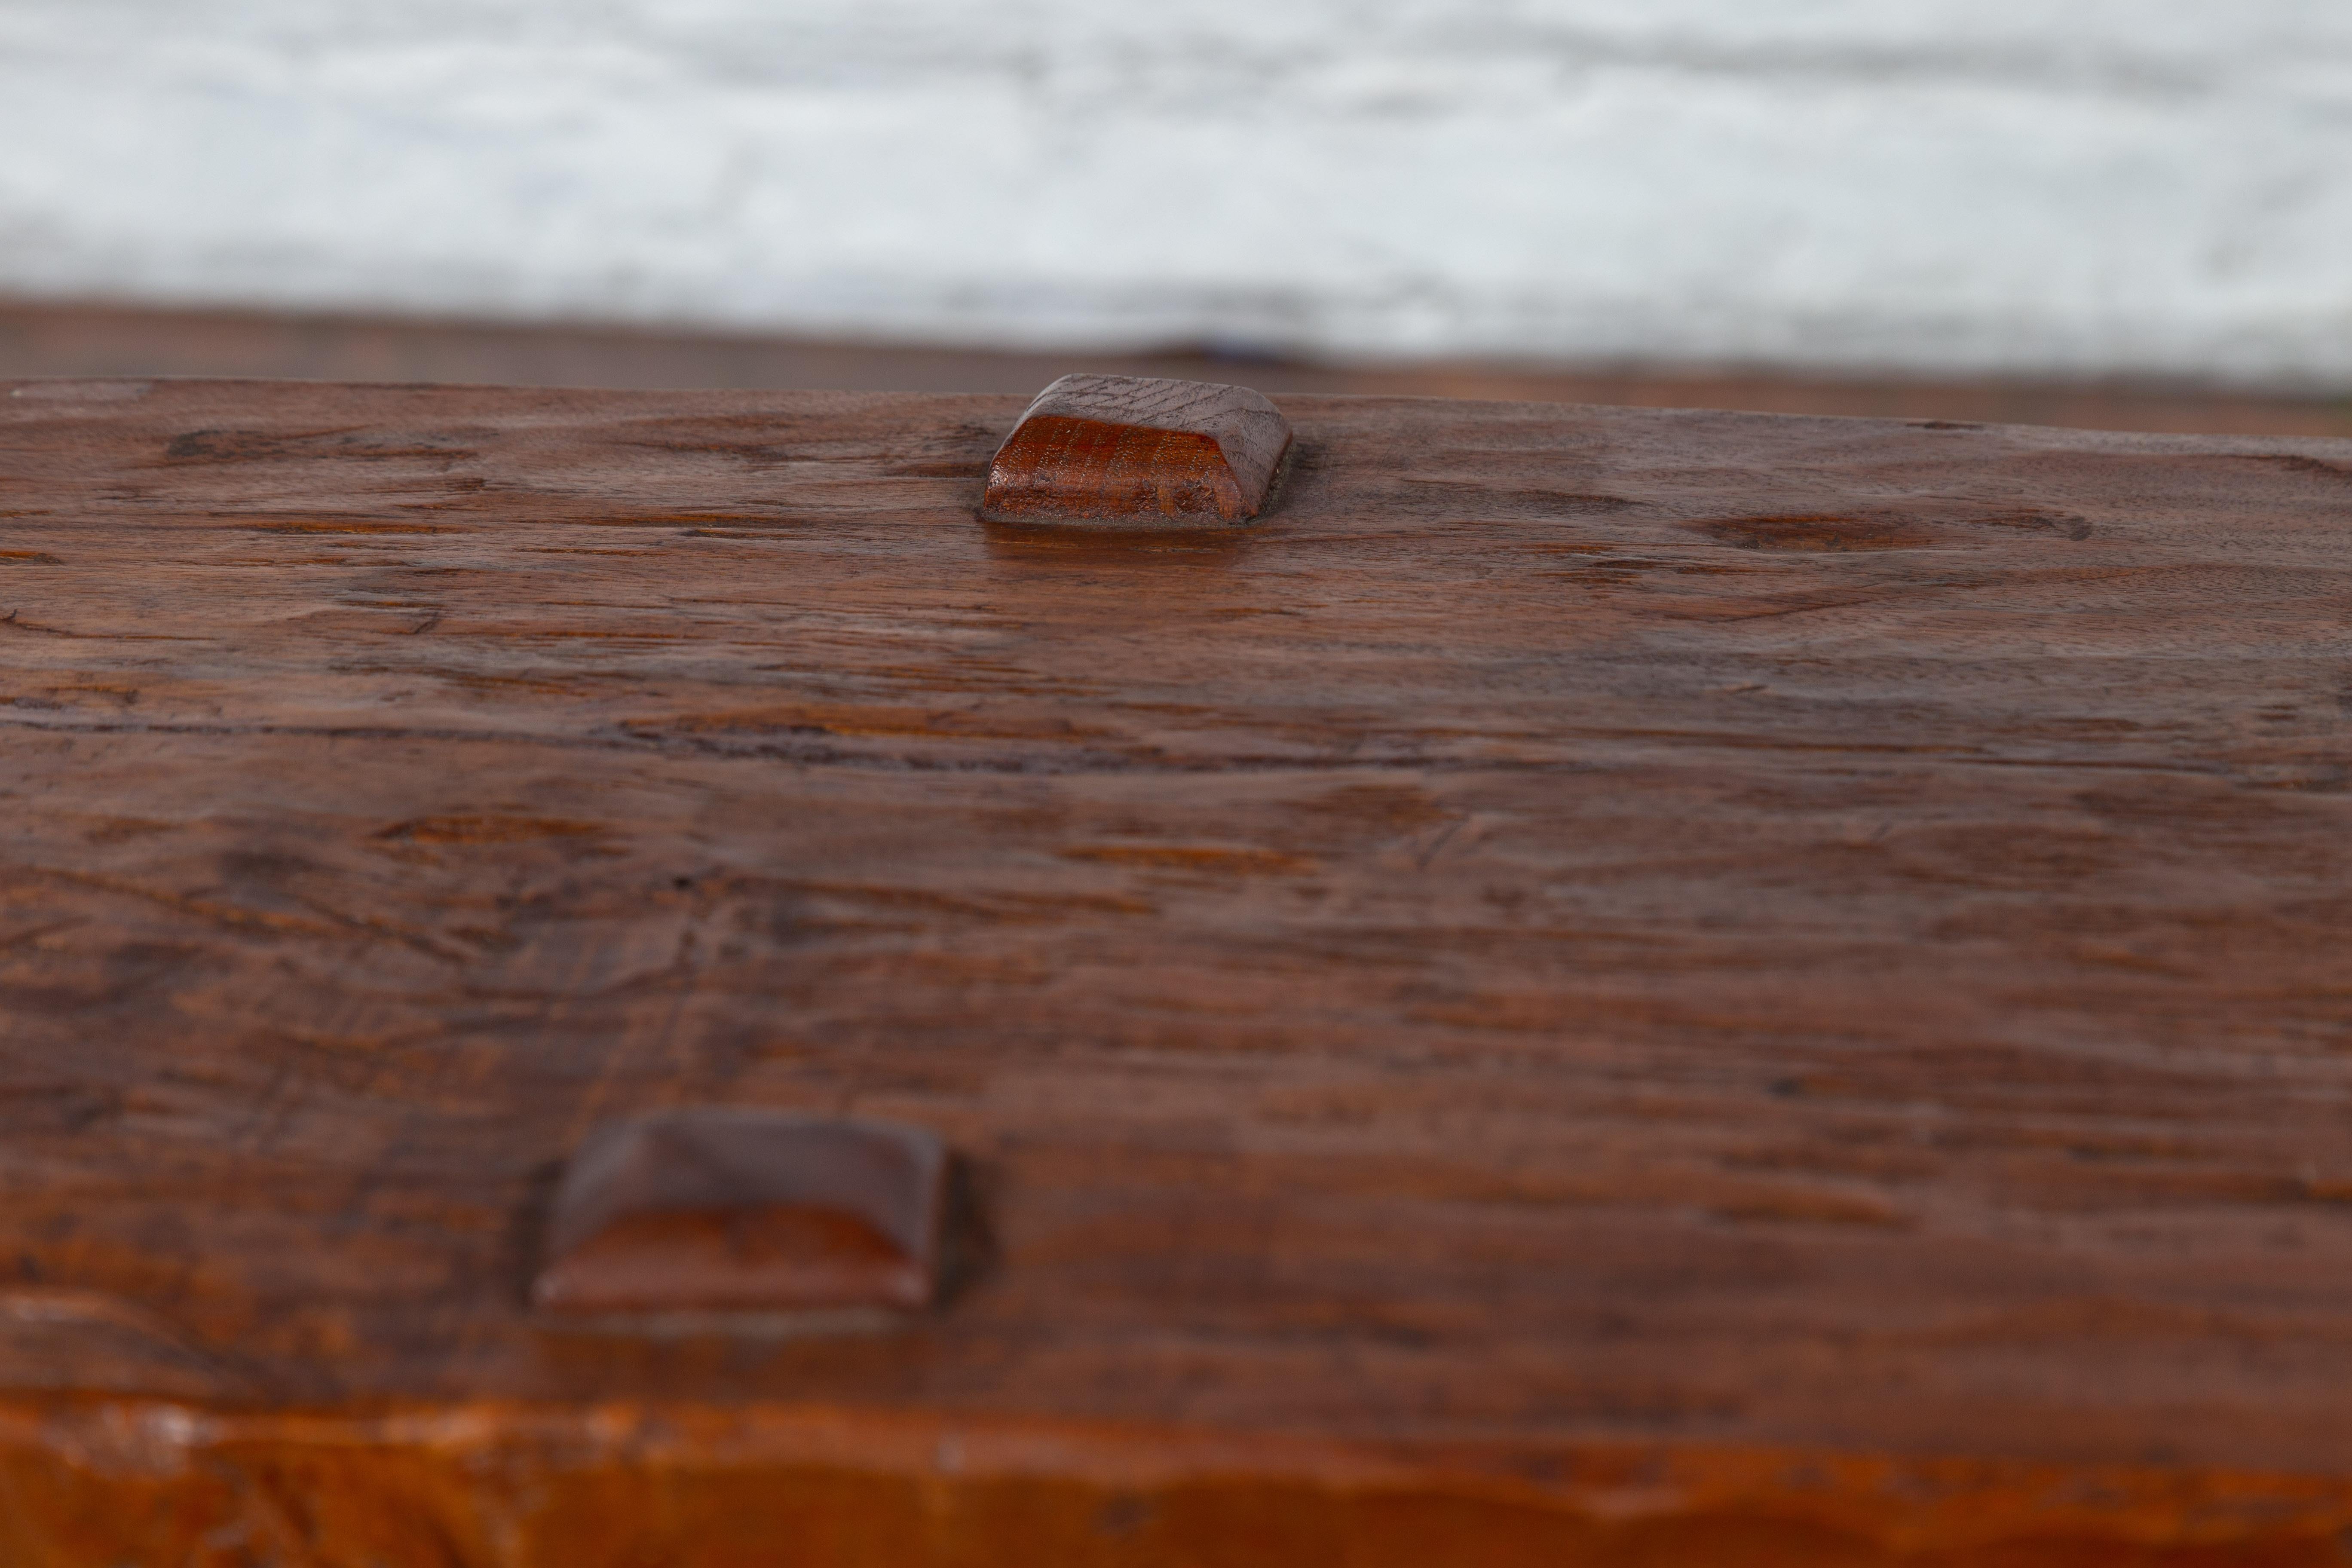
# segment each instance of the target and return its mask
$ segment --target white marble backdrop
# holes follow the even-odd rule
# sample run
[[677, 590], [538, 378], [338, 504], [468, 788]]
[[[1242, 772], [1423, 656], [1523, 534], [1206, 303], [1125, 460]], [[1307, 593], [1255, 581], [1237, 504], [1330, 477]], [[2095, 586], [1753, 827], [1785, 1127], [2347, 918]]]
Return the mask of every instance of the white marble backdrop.
[[2352, 386], [2352, 0], [0, 0], [0, 293], [669, 323], [977, 344], [1127, 346], [1192, 342], [1345, 356], [1444, 354], [2027, 373], [2159, 372]]

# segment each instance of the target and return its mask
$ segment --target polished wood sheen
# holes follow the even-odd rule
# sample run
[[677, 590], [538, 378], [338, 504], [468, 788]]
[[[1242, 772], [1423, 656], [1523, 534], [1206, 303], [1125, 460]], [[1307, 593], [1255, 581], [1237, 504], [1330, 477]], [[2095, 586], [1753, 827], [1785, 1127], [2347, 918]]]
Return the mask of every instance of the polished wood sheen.
[[[10, 1563], [716, 1564], [2340, 1564], [2352, 1525], [2352, 445], [1415, 400], [1286, 398], [1291, 471], [1255, 524], [1150, 531], [990, 524], [975, 514], [1020, 399], [84, 381], [0, 394], [0, 1560]], [[566, 1321], [530, 1300], [569, 1163], [615, 1118], [702, 1105], [920, 1127], [965, 1158], [990, 1249], [961, 1289], [892, 1333]]]

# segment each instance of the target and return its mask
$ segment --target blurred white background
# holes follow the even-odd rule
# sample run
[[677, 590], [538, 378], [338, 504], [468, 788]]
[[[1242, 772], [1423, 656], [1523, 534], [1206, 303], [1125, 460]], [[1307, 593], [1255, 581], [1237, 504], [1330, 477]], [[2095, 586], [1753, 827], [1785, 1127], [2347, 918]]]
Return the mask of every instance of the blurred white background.
[[5, 0], [0, 26], [0, 293], [26, 298], [655, 324], [929, 344], [1111, 349], [1183, 345], [1341, 359], [1465, 355], [1559, 362], [2050, 375], [2162, 374], [2298, 387], [2352, 387], [2352, 3], [2329, 0]]

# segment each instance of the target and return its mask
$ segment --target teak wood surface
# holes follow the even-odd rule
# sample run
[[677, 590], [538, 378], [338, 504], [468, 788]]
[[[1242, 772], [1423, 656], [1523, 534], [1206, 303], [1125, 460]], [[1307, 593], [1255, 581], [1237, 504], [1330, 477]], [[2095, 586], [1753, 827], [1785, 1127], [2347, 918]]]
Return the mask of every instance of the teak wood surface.
[[[2352, 1518], [2352, 442], [2103, 436], [2002, 427], [1386, 399], [1282, 398], [1298, 447], [1276, 504], [1250, 528], [1151, 534], [987, 525], [974, 516], [988, 460], [1024, 400], [894, 395], [621, 394], [244, 383], [19, 384], [0, 414], [0, 1562], [605, 1566], [627, 1563], [2342, 1563]], [[626, 1110], [704, 1103], [854, 1115], [929, 1128], [972, 1164], [993, 1257], [958, 1297], [904, 1332], [867, 1335], [586, 1332], [530, 1307], [549, 1194], [584, 1130]]]

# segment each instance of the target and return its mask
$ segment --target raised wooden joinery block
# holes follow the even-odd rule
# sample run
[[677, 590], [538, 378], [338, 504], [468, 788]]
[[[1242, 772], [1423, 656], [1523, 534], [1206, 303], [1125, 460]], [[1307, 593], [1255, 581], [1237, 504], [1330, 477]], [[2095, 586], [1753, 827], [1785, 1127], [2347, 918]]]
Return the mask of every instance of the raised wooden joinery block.
[[999, 521], [1177, 525], [1244, 522], [1260, 512], [1292, 435], [1284, 417], [1265, 396], [1246, 388], [1216, 384], [1110, 375], [1072, 374], [1054, 382], [1035, 399], [992, 459], [982, 515]]
[[948, 1162], [940, 1142], [919, 1128], [719, 1107], [657, 1111], [593, 1131], [569, 1166], [551, 1220], [547, 1260], [533, 1286], [535, 1304], [557, 1311], [632, 1314], [908, 1310], [929, 1304], [938, 1285]]

